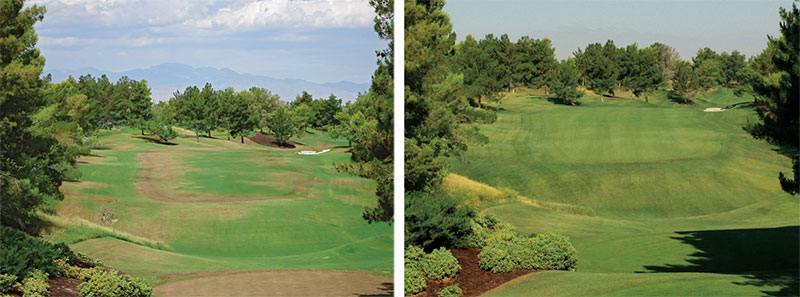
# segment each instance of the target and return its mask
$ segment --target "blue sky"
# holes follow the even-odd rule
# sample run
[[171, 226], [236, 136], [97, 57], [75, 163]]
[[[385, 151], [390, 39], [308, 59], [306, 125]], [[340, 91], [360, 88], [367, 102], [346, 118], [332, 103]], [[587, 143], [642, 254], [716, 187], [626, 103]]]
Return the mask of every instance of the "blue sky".
[[577, 1], [573, 0], [551, 1], [516, 0], [449, 0], [443, 9], [450, 14], [458, 40], [463, 40], [468, 33], [481, 40], [489, 32], [498, 36], [506, 32], [513, 41], [524, 35], [536, 38], [550, 37], [556, 50], [556, 56], [560, 59], [568, 57], [577, 49], [595, 42], [605, 43], [609, 38], [619, 47], [635, 42], [644, 47], [658, 41], [674, 47], [683, 59], [690, 59], [700, 47], [709, 47], [718, 52], [737, 50], [748, 56], [760, 53], [766, 47], [767, 35], [779, 35], [779, 7], [791, 7], [792, 1], [663, 1], [659, 0], [621, 1]]
[[237, 72], [264, 75], [277, 78], [298, 78], [316, 82], [332, 82], [346, 80], [362, 83], [369, 82], [376, 65], [375, 51], [386, 47], [386, 42], [379, 39], [372, 27], [373, 11], [366, 0], [166, 0], [33, 0], [33, 4], [43, 5], [48, 9], [43, 22], [35, 24], [39, 39], [38, 46], [47, 60], [45, 69], [77, 69], [89, 67], [113, 71], [121, 71], [147, 67], [168, 62], [182, 63], [197, 67], [229, 68]]

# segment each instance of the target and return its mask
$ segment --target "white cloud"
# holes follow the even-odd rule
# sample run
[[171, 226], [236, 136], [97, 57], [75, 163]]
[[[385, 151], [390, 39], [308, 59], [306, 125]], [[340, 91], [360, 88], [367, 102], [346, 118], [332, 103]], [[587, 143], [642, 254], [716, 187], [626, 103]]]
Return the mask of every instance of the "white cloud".
[[221, 27], [237, 29], [248, 29], [258, 27], [301, 27], [324, 28], [358, 27], [371, 25], [373, 15], [373, 10], [366, 0], [255, 0], [237, 8], [226, 7], [218, 10], [214, 15], [204, 18], [187, 20], [184, 24], [191, 25], [201, 28], [208, 28]]
[[71, 46], [77, 44], [80, 40], [74, 37], [53, 37], [39, 36], [38, 44], [42, 45], [61, 46]]

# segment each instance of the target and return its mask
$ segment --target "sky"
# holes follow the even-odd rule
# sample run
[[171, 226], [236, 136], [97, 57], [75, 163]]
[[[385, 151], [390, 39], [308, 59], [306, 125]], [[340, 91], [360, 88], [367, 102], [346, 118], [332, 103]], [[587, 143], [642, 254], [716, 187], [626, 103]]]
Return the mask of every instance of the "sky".
[[448, 0], [443, 10], [449, 14], [459, 41], [469, 34], [481, 40], [487, 33], [494, 33], [496, 37], [506, 32], [513, 41], [525, 35], [535, 38], [550, 38], [556, 50], [556, 57], [562, 59], [571, 56], [573, 52], [591, 43], [604, 43], [610, 39], [619, 47], [635, 42], [641, 47], [657, 42], [665, 43], [676, 49], [682, 59], [690, 60], [700, 48], [708, 47], [718, 52], [737, 50], [749, 57], [758, 54], [766, 47], [767, 35], [779, 36], [779, 7], [791, 8], [792, 1], [745, 1], [727, 0], [683, 1], [649, 0], [581, 1], [571, 0], [551, 1], [515, 0]]
[[360, 83], [369, 82], [376, 67], [375, 51], [387, 47], [387, 42], [379, 39], [373, 28], [374, 11], [367, 0], [107, 0], [32, 0], [29, 4], [44, 5], [47, 10], [43, 21], [34, 25], [40, 40], [37, 45], [46, 59], [45, 71], [59, 69], [79, 69], [89, 67], [117, 72], [147, 67], [164, 63], [181, 63], [196, 67], [230, 68], [234, 71], [280, 78], [295, 78], [318, 82], [335, 82], [345, 80]]

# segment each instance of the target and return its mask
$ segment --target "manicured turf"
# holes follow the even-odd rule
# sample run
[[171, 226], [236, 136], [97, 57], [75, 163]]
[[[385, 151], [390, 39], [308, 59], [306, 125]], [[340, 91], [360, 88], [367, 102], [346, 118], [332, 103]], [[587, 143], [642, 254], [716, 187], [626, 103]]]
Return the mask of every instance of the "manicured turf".
[[501, 104], [497, 122], [479, 127], [491, 139], [488, 145], [470, 148], [463, 161], [453, 161], [453, 172], [497, 188], [511, 188], [523, 196], [540, 201], [565, 203], [594, 209], [595, 216], [577, 215], [539, 208], [522, 202], [491, 203], [483, 206], [482, 212], [495, 215], [524, 233], [555, 232], [570, 236], [579, 253], [577, 272], [540, 272], [491, 293], [497, 295], [728, 295], [797, 294], [800, 206], [797, 198], [781, 192], [777, 177], [779, 171], [790, 172], [790, 161], [772, 145], [752, 138], [740, 127], [757, 119], [751, 107], [741, 107], [717, 113], [702, 112], [705, 107], [722, 107], [753, 99], [733, 96], [726, 88], [699, 97], [692, 105], [681, 105], [669, 100], [665, 91], [650, 96], [650, 103], [624, 98], [606, 98], [601, 103], [598, 96], [586, 96], [579, 107], [556, 105], [530, 91], [514, 94]]
[[[374, 182], [335, 171], [333, 165], [347, 160], [346, 140], [332, 139], [323, 132], [315, 131], [298, 140], [311, 146], [288, 150], [266, 147], [248, 141], [241, 145], [238, 139], [227, 141], [224, 135], [214, 135], [218, 139], [177, 138], [174, 145], [162, 145], [139, 138], [137, 130], [125, 129], [121, 131], [104, 131], [100, 137], [110, 149], [93, 151], [93, 156], [80, 158], [81, 182], [64, 184], [65, 201], [52, 203], [61, 218], [83, 218], [55, 220], [59, 226], [48, 238], [55, 241], [67, 241], [74, 249], [105, 261], [108, 265], [159, 284], [198, 276], [200, 271], [267, 270], [284, 269], [358, 270], [388, 276], [392, 268], [392, 248], [391, 227], [387, 224], [369, 224], [360, 217], [364, 207], [376, 203]], [[115, 212], [119, 221], [99, 228], [99, 207], [111, 207]], [[340, 146], [322, 155], [306, 156], [296, 154], [301, 149], [317, 149]]]

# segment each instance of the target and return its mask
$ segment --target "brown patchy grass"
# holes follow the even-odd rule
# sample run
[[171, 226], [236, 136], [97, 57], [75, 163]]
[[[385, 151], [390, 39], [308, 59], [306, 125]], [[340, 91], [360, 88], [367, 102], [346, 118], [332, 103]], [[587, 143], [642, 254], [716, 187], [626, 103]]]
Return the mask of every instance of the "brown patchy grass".
[[[290, 199], [284, 196], [272, 196], [266, 195], [254, 196], [220, 195], [186, 192], [177, 190], [179, 183], [177, 182], [187, 171], [195, 169], [182, 166], [172, 156], [187, 151], [205, 151], [218, 149], [193, 148], [189, 149], [161, 149], [142, 152], [136, 155], [140, 161], [140, 169], [135, 186], [137, 191], [140, 196], [163, 202], [172, 203], [222, 202], [238, 202], [274, 199]], [[311, 181], [306, 178], [295, 177], [288, 180], [291, 185], [290, 194], [309, 195]], [[282, 181], [280, 185], [285, 187], [287, 183], [286, 174], [281, 174]]]
[[[393, 292], [392, 278], [388, 276], [379, 276], [363, 272], [349, 271], [280, 270], [269, 270], [265, 271], [223, 271], [199, 273], [200, 277], [170, 282], [154, 288], [153, 294], [160, 296], [343, 296], [384, 295], [390, 296]], [[189, 274], [184, 273], [171, 276], [178, 278], [185, 277]]]

